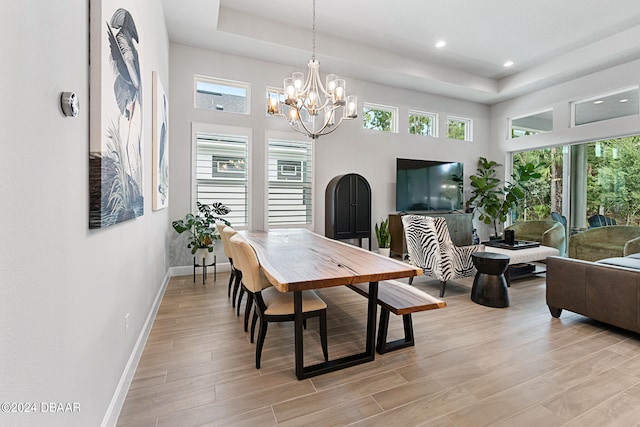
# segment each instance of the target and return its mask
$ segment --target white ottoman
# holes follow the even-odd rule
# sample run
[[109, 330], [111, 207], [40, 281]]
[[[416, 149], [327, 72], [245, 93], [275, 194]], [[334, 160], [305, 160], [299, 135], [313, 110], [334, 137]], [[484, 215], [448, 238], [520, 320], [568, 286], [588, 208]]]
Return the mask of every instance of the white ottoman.
[[515, 273], [513, 266], [517, 264], [527, 264], [536, 261], [544, 260], [550, 256], [559, 256], [559, 250], [555, 248], [544, 246], [522, 249], [513, 249], [515, 250], [485, 246], [485, 251], [497, 253], [509, 256], [510, 258], [509, 264], [510, 266], [506, 276], [508, 284], [509, 286], [511, 280], [529, 276], [546, 272], [546, 268], [537, 266], [523, 274]]

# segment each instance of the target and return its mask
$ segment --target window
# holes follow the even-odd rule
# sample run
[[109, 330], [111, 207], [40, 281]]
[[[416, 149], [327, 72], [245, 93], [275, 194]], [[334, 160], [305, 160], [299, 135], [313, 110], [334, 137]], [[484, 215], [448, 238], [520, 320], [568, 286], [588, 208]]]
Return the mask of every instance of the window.
[[639, 113], [639, 92], [638, 87], [625, 89], [615, 92], [583, 100], [573, 103], [572, 115], [574, 127], [575, 126], [626, 116], [634, 115]]
[[248, 226], [248, 150], [250, 135], [250, 130], [200, 124], [194, 124], [194, 131], [196, 148], [195, 153], [195, 171], [196, 175], [195, 190], [196, 200], [202, 203], [209, 204], [219, 201], [229, 207], [232, 211], [224, 217], [231, 222], [232, 226], [240, 228]]
[[409, 110], [409, 134], [423, 135], [437, 137], [437, 129], [438, 115], [434, 113], [430, 113], [417, 111]]
[[472, 120], [463, 118], [453, 117], [448, 117], [447, 122], [447, 138], [452, 139], [467, 141], [472, 141]]
[[311, 141], [295, 141], [269, 137], [268, 142], [268, 218], [267, 223], [271, 227], [298, 225], [296, 226], [312, 225], [313, 177], [313, 147]]
[[[580, 165], [582, 169], [586, 171], [586, 195], [582, 201], [586, 207], [586, 215], [589, 226], [596, 226], [605, 224], [622, 225], [640, 225], [640, 212], [638, 208], [640, 204], [640, 135], [620, 138], [590, 142], [582, 145], [586, 160], [584, 165]], [[578, 150], [577, 146], [572, 146], [572, 150]], [[606, 221], [602, 216], [608, 218]]]
[[364, 113], [363, 128], [369, 129], [397, 133], [397, 121], [398, 111], [397, 107], [384, 106], [365, 102], [363, 111]]
[[246, 114], [250, 114], [250, 84], [247, 83], [196, 75], [194, 78], [195, 88], [195, 108], [208, 110], [228, 112]]
[[531, 163], [535, 165], [546, 164], [545, 171], [540, 178], [534, 178], [528, 181], [526, 185], [529, 190], [523, 202], [519, 204], [512, 214], [512, 221], [546, 220], [555, 212], [559, 213], [563, 212], [563, 193], [565, 150], [561, 147], [551, 147], [513, 153], [513, 172], [518, 167]]
[[514, 118], [510, 120], [511, 124], [511, 138], [515, 138], [542, 133], [549, 132], [553, 129], [553, 109], [548, 110]]

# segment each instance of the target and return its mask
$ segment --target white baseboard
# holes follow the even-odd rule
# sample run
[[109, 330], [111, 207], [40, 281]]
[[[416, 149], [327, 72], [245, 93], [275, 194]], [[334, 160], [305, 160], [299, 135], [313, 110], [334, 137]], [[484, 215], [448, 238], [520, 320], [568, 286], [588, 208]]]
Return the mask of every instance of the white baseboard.
[[166, 274], [164, 279], [150, 310], [131, 354], [118, 384], [106, 413], [101, 424], [102, 427], [107, 427], [116, 426], [121, 411], [127, 394], [148, 338], [159, 307], [169, 281], [170, 275]]
[[[182, 266], [170, 267], [169, 271], [169, 275], [172, 277], [176, 276], [191, 275], [193, 274], [193, 264], [188, 266]], [[229, 262], [220, 263], [218, 260], [216, 263], [217, 272], [229, 272], [231, 268]], [[213, 274], [213, 267], [208, 267], [207, 274]], [[197, 274], [202, 274], [202, 269], [197, 267]]]
[[[152, 327], [163, 296], [166, 290], [170, 277], [184, 275], [189, 275], [193, 274], [193, 265], [187, 266], [170, 267], [157, 294], [132, 352], [101, 424], [102, 427], [107, 427], [116, 426], [117, 422], [134, 375], [141, 357]], [[226, 272], [230, 271], [230, 265], [228, 262], [222, 263], [216, 262], [216, 268], [218, 272]], [[213, 267], [208, 267], [208, 274], [213, 274]], [[202, 275], [200, 267], [198, 273]]]

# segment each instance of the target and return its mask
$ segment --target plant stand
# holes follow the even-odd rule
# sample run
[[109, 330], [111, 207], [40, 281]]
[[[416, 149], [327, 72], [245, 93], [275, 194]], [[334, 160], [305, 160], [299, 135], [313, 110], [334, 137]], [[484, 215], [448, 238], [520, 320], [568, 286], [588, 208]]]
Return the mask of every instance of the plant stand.
[[196, 278], [196, 267], [203, 267], [203, 285], [205, 284], [207, 275], [207, 267], [213, 266], [214, 270], [214, 281], [217, 280], [216, 256], [214, 253], [213, 258], [213, 262], [210, 264], [206, 264], [206, 257], [202, 257], [202, 264], [198, 263], [194, 255], [193, 262], [193, 281], [195, 284]]

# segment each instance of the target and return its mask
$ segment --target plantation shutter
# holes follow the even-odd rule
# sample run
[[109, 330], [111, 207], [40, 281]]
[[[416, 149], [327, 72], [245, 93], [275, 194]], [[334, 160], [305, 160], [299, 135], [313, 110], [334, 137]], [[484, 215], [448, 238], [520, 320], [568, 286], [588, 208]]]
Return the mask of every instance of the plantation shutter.
[[247, 136], [227, 135], [214, 133], [198, 132], [196, 147], [196, 171], [197, 201], [208, 204], [220, 201], [232, 210], [224, 217], [231, 222], [233, 227], [246, 227], [248, 223], [248, 140]]
[[291, 141], [275, 139], [269, 139], [268, 148], [268, 223], [270, 227], [308, 225], [312, 224], [313, 176], [313, 152], [311, 141]]

